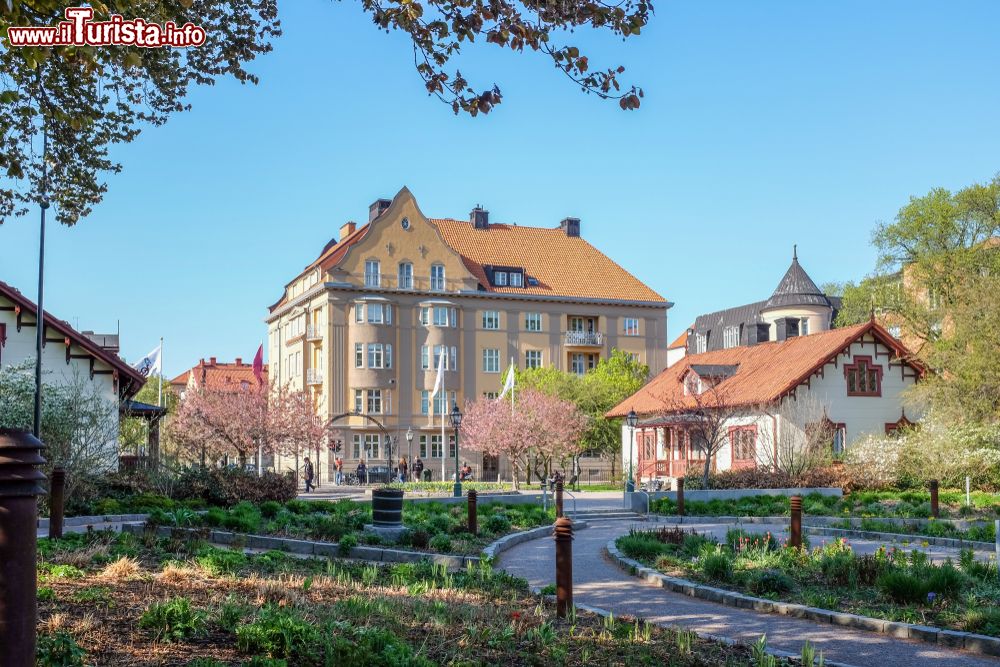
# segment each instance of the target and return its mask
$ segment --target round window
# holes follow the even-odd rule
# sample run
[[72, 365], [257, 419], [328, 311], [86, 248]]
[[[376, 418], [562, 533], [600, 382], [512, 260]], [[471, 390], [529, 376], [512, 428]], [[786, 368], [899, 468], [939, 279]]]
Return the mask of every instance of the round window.
[[401, 225], [404, 230], [408, 230], [410, 227], [410, 222], [407, 217], [406, 219], [405, 216], [401, 221]]

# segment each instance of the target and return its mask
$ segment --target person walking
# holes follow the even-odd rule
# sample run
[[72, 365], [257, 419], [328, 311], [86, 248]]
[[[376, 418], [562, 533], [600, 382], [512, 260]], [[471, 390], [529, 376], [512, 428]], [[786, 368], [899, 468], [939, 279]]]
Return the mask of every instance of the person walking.
[[308, 493], [314, 490], [313, 482], [314, 476], [314, 470], [313, 465], [309, 458], [310, 457], [304, 457], [304, 466], [305, 492]]
[[401, 457], [399, 461], [397, 472], [398, 472], [398, 478], [401, 483], [405, 483], [407, 480], [408, 465], [405, 457]]
[[367, 467], [363, 460], [358, 464], [357, 469], [357, 476], [359, 485], [365, 485], [367, 482]]
[[424, 464], [421, 458], [417, 456], [413, 464], [413, 472], [415, 479], [415, 481], [419, 482], [424, 468]]
[[343, 465], [344, 467], [343, 459], [338, 455], [335, 459], [336, 485], [343, 485]]

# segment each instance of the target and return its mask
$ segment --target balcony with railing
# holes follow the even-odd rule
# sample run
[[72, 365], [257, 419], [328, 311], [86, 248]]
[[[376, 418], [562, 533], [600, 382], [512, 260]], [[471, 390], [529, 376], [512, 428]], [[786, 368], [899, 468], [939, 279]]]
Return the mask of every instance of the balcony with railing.
[[399, 276], [395, 274], [383, 273], [365, 273], [363, 287], [371, 289], [447, 293], [460, 291], [465, 288], [462, 280], [432, 277], [432, 276], [409, 275]]
[[321, 325], [309, 324], [306, 329], [306, 339], [310, 341], [322, 341], [323, 337], [323, 328]]
[[306, 370], [306, 384], [311, 385], [321, 385], [323, 382], [323, 373], [321, 369], [311, 368]]
[[566, 331], [564, 334], [564, 345], [576, 347], [599, 347], [603, 346], [603, 334], [600, 332], [586, 331]]

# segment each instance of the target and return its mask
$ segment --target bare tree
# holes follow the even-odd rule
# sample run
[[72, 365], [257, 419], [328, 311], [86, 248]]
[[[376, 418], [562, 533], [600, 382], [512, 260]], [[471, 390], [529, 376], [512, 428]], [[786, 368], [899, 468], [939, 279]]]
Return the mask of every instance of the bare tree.
[[810, 470], [827, 465], [831, 462], [835, 427], [828, 417], [825, 406], [815, 395], [806, 394], [802, 396], [790, 396], [785, 398], [776, 406], [772, 406], [769, 411], [770, 419], [763, 420], [758, 431], [761, 443], [766, 443], [761, 448], [766, 454], [761, 458], [773, 469], [795, 478]]

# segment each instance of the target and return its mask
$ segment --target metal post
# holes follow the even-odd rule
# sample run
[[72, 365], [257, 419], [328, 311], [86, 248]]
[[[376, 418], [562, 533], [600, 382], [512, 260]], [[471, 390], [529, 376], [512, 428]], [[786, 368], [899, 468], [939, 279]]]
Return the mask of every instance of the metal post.
[[634, 433], [635, 429], [634, 426], [630, 426], [630, 439], [629, 462], [629, 471], [626, 486], [626, 493], [633, 493], [635, 489], [635, 484], [633, 476], [633, 461], [634, 439]]
[[36, 550], [37, 512], [37, 497], [45, 492], [41, 484], [45, 478], [39, 467], [45, 461], [41, 456], [42, 442], [27, 432], [0, 429], [0, 648], [0, 666], [5, 667], [34, 667], [35, 661], [37, 609]]
[[939, 505], [939, 499], [938, 495], [939, 489], [939, 481], [935, 478], [930, 481], [930, 493], [931, 513], [934, 518], [939, 518], [940, 514]]
[[971, 508], [970, 478], [970, 476], [966, 476], [966, 506]]
[[65, 469], [61, 466], [53, 469], [50, 482], [49, 505], [49, 539], [57, 539], [62, 537], [63, 533], [64, 503], [64, 494], [66, 474]]
[[995, 550], [996, 560], [998, 571], [998, 576], [1000, 576], [1000, 519], [995, 520]]
[[44, 344], [44, 258], [46, 211], [49, 207], [49, 202], [45, 190], [47, 186], [47, 131], [43, 129], [43, 179], [42, 186], [43, 190], [40, 202], [39, 262], [38, 273], [38, 286], [36, 320], [35, 392], [33, 410], [33, 433], [36, 438], [40, 438], [42, 403], [42, 355]]
[[462, 496], [462, 486], [459, 473], [459, 427], [455, 425], [455, 474], [454, 493], [454, 497], [459, 498]]
[[790, 497], [790, 534], [789, 545], [795, 548], [801, 548], [802, 544], [801, 519], [802, 501], [801, 496], [797, 496]]
[[557, 616], [564, 619], [573, 603], [572, 549], [573, 532], [572, 521], [566, 517], [560, 517], [555, 520], [554, 537], [556, 544], [556, 582]]
[[684, 515], [684, 478], [681, 477], [676, 479], [677, 493], [676, 503], [677, 505], [677, 513], [680, 517]]
[[561, 478], [556, 481], [555, 498], [556, 518], [564, 516], [563, 509], [563, 498], [564, 484]]
[[473, 489], [469, 489], [467, 496], [467, 519], [468, 531], [473, 535], [478, 535], [478, 526], [477, 491]]

